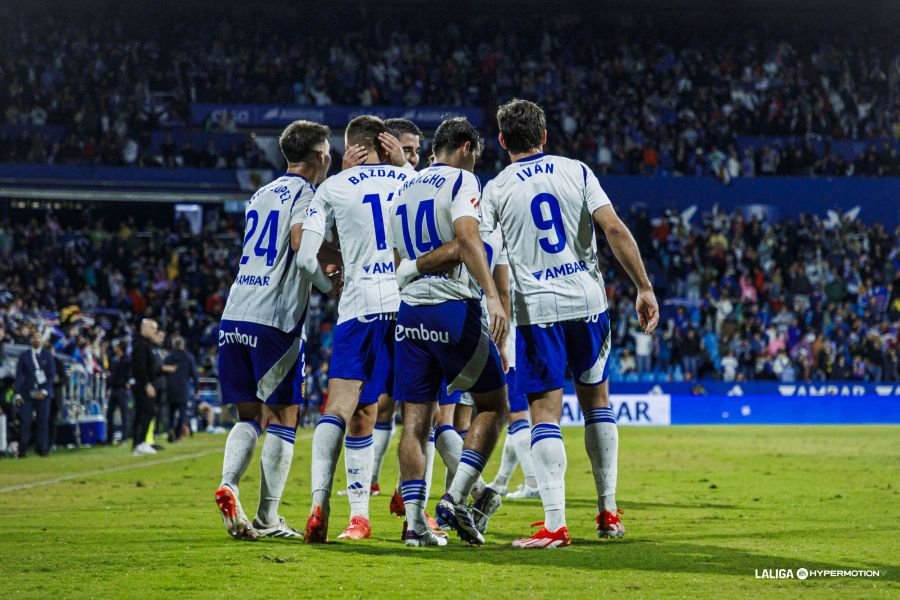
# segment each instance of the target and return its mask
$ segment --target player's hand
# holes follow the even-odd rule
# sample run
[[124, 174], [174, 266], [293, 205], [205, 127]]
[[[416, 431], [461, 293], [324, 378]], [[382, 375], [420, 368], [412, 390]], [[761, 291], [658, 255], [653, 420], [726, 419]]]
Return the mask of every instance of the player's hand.
[[504, 373], [509, 373], [509, 363], [508, 358], [506, 354], [506, 348], [505, 344], [502, 346], [498, 347], [499, 352], [501, 360], [501, 363]]
[[366, 161], [368, 151], [364, 146], [358, 145], [353, 145], [346, 150], [342, 160], [342, 171], [362, 164]]
[[151, 383], [147, 383], [145, 387], [145, 391], [148, 397], [152, 399], [157, 397], [156, 396], [156, 391], [154, 387]]
[[659, 311], [658, 304], [652, 289], [650, 289], [639, 292], [636, 301], [636, 311], [638, 315], [640, 324], [646, 334], [650, 334], [656, 329], [659, 319]]
[[328, 273], [327, 273], [332, 285], [332, 289], [328, 294], [330, 298], [339, 299], [344, 285], [344, 279], [342, 273], [339, 269], [335, 269]]
[[406, 259], [402, 259], [396, 270], [396, 276], [399, 289], [402, 290], [420, 275], [415, 260]]
[[508, 317], [498, 297], [494, 296], [486, 299], [487, 308], [489, 317], [489, 325], [492, 338], [498, 349], [504, 347], [509, 328]]
[[407, 161], [401, 145], [398, 139], [391, 134], [386, 132], [379, 134], [378, 139], [389, 158], [391, 164], [397, 167], [401, 167], [406, 165]]

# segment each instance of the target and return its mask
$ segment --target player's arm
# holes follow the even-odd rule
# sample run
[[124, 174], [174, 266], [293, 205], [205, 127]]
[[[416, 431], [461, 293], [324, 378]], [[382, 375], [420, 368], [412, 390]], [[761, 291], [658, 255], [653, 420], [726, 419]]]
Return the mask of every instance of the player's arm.
[[501, 303], [507, 315], [511, 317], [511, 297], [509, 287], [509, 264], [498, 263], [495, 267], [493, 273], [493, 279], [496, 286]]
[[[489, 315], [491, 333], [495, 344], [499, 347], [504, 346], [508, 330], [508, 316], [502, 304], [490, 270], [484, 245], [479, 232], [479, 220], [473, 216], [460, 216], [453, 221], [454, 232], [459, 243], [459, 249], [462, 260], [469, 272], [476, 280], [482, 288]], [[462, 199], [456, 202], [464, 202]]]
[[[311, 281], [315, 287], [324, 293], [329, 293], [332, 289], [332, 283], [322, 269], [318, 259], [319, 252], [324, 240], [324, 232], [327, 226], [327, 204], [324, 199], [326, 191], [321, 186], [305, 211], [305, 218], [301, 215], [292, 216], [291, 238], [292, 248], [296, 251], [295, 264], [302, 274]], [[295, 248], [295, 238], [297, 243]]]
[[623, 267], [638, 290], [636, 302], [636, 309], [642, 327], [647, 334], [651, 333], [657, 326], [659, 318], [659, 310], [653, 289], [646, 272], [637, 244], [628, 228], [617, 215], [611, 204], [606, 204], [593, 211], [592, 216], [595, 223], [603, 230], [616, 258]]
[[409, 260], [401, 259], [396, 268], [398, 284], [401, 290], [422, 274], [446, 272], [458, 266], [462, 262], [458, 240], [452, 240], [422, 255], [415, 260]]

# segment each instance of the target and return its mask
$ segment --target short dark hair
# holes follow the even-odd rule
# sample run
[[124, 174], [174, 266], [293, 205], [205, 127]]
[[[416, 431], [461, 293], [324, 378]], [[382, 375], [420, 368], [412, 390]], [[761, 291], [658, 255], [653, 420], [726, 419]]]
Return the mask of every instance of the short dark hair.
[[346, 130], [346, 143], [351, 146], [354, 145], [360, 145], [367, 148], [373, 148], [380, 153], [382, 152], [382, 147], [378, 138], [379, 134], [387, 132], [387, 128], [384, 121], [377, 116], [369, 115], [362, 115], [351, 120], [348, 124]]
[[500, 132], [509, 151], [519, 153], [526, 152], [540, 146], [546, 126], [546, 118], [544, 112], [538, 104], [522, 99], [514, 99], [498, 108], [497, 115], [497, 120]]
[[389, 128], [394, 130], [402, 135], [403, 133], [414, 135], [423, 138], [424, 136], [422, 132], [417, 125], [408, 119], [402, 118], [391, 118], [384, 121], [385, 125]]
[[483, 147], [483, 138], [476, 128], [464, 117], [451, 117], [444, 120], [439, 126], [435, 132], [433, 142], [433, 152], [436, 154], [445, 151], [452, 151], [461, 147], [467, 140], [471, 145], [474, 151], [480, 152]]
[[306, 161], [314, 151], [316, 147], [326, 141], [330, 133], [330, 129], [325, 125], [305, 120], [296, 120], [286, 127], [279, 138], [279, 146], [288, 163], [296, 163]]

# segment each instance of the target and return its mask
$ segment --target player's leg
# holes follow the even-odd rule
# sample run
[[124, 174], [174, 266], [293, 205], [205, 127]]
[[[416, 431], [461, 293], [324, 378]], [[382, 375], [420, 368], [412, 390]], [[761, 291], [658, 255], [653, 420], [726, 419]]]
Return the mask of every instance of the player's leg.
[[[373, 376], [377, 349], [383, 346], [383, 339], [392, 321], [350, 319], [338, 325], [335, 329], [328, 390], [328, 400], [313, 437], [311, 483], [312, 503], [305, 533], [305, 541], [309, 543], [324, 543], [327, 539], [328, 518], [330, 507], [330, 497], [337, 460], [344, 442], [344, 435], [347, 425], [357, 408], [364, 386]], [[363, 446], [371, 444], [371, 429], [361, 440], [352, 436], [348, 437], [349, 446], [354, 450], [364, 450]], [[377, 395], [370, 399], [372, 404], [377, 399]], [[370, 483], [366, 481], [366, 493]]]
[[[223, 405], [234, 404], [237, 412], [238, 420], [227, 437], [224, 454], [221, 482], [214, 496], [229, 534], [236, 539], [256, 539], [258, 535], [244, 513], [239, 500], [239, 484], [251, 461], [260, 435], [263, 416], [263, 404], [257, 399], [257, 381], [250, 349], [242, 344], [231, 343], [220, 346], [218, 355], [219, 379]], [[236, 328], [239, 324], [223, 321], [219, 328]], [[135, 425], [135, 436], [140, 435], [136, 416]], [[245, 324], [239, 325], [246, 330]]]
[[609, 404], [608, 381], [596, 386], [575, 386], [585, 419], [585, 448], [590, 459], [598, 498], [597, 532], [599, 537], [622, 537], [626, 531], [620, 520], [615, 498], [617, 480], [618, 446], [618, 432], [615, 416]]
[[473, 409], [473, 405], [472, 401], [467, 402], [462, 397], [460, 403], [458, 403], [453, 416], [453, 425], [461, 439], [465, 440], [471, 425]]
[[507, 374], [507, 381], [509, 390], [510, 414], [507, 441], [516, 457], [517, 462], [521, 465], [526, 481], [515, 491], [510, 493], [506, 496], [511, 499], [534, 498], [540, 498], [535, 477], [534, 465], [531, 451], [528, 403], [526, 395], [517, 390], [515, 380], [515, 369], [511, 368]]
[[355, 379], [332, 378], [329, 382], [328, 400], [324, 412], [316, 426], [313, 438], [311, 466], [311, 483], [312, 503], [304, 539], [309, 543], [324, 543], [327, 539], [328, 515], [330, 511], [330, 498], [337, 461], [343, 445], [346, 426], [356, 409], [363, 382]]
[[[215, 495], [216, 503], [220, 511], [229, 534], [236, 539], [256, 539], [258, 535], [243, 511], [239, 498], [239, 484], [252, 459], [258, 439], [262, 432], [261, 427], [263, 405], [257, 401], [236, 403], [238, 420], [227, 437], [224, 453], [221, 481]], [[223, 388], [223, 402], [225, 397]]]
[[295, 436], [299, 415], [299, 402], [290, 404], [270, 404], [265, 407], [264, 418], [267, 423], [266, 435], [261, 454], [261, 476], [259, 508], [252, 524], [261, 536], [279, 538], [301, 538], [303, 533], [289, 527], [277, 512], [293, 459]]
[[439, 400], [438, 411], [434, 433], [435, 447], [446, 467], [444, 494], [449, 491], [449, 487], [455, 475], [463, 448], [464, 442], [454, 425], [454, 415], [462, 393], [458, 391], [448, 394], [446, 390], [446, 382], [442, 382]]
[[372, 496], [380, 493], [379, 477], [385, 454], [390, 443], [394, 427], [394, 418], [396, 407], [396, 403], [391, 395], [383, 392], [378, 399], [376, 420], [373, 432], [374, 452], [371, 487]]
[[[403, 426], [399, 447], [400, 473], [400, 489], [404, 504], [407, 522], [404, 537], [407, 546], [417, 546], [446, 545], [446, 538], [437, 536], [429, 529], [425, 512], [427, 484], [425, 480], [427, 471], [426, 444], [434, 425], [435, 407], [441, 376], [439, 365], [434, 356], [435, 350], [433, 343], [418, 339], [411, 339], [398, 333], [395, 350], [394, 372], [403, 375], [394, 379], [394, 397], [402, 404]], [[434, 312], [434, 307], [411, 306], [401, 302], [397, 323], [397, 331], [418, 329], [429, 313]]]
[[[442, 366], [449, 390], [460, 389], [469, 391], [474, 401], [477, 412], [466, 437], [458, 468], [447, 494], [441, 500], [438, 511], [442, 519], [450, 523], [464, 541], [480, 545], [485, 541], [481, 533], [486, 527], [487, 521], [500, 505], [500, 496], [487, 488], [476, 501], [471, 512], [464, 504], [481, 474], [496, 444], [502, 425], [508, 414], [506, 383], [499, 353], [491, 339], [482, 315], [481, 303], [466, 301], [453, 307], [448, 314], [450, 324], [460, 326], [460, 331], [450, 338], [459, 340], [441, 354]], [[479, 525], [472, 516], [472, 512], [479, 516]]]
[[626, 531], [620, 521], [615, 499], [617, 476], [618, 448], [618, 432], [614, 414], [609, 402], [607, 363], [610, 351], [611, 337], [609, 323], [606, 312], [580, 321], [565, 322], [567, 352], [570, 365], [576, 381], [575, 389], [585, 420], [585, 447], [591, 462], [598, 498], [597, 532], [600, 537], [622, 537]]
[[372, 402], [363, 403], [361, 399], [348, 424], [344, 455], [348, 498], [350, 505], [350, 525], [339, 535], [337, 539], [366, 539], [371, 537], [371, 529], [369, 519], [369, 505], [371, 482], [374, 459], [373, 430], [377, 413], [377, 402], [374, 397]]
[[527, 394], [532, 424], [531, 435], [531, 452], [534, 464], [536, 478], [545, 514], [543, 526], [535, 535], [514, 541], [513, 546], [519, 548], [540, 548], [565, 546], [570, 544], [565, 514], [565, 477], [567, 458], [559, 424], [561, 410], [565, 363], [564, 334], [559, 324], [518, 326], [516, 343], [517, 390]]

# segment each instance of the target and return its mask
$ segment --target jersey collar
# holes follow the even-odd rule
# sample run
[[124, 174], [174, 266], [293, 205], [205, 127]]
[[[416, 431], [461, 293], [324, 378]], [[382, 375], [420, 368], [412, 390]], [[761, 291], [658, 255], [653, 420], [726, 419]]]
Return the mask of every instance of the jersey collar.
[[534, 155], [526, 157], [519, 159], [514, 163], [517, 163], [526, 162], [539, 159], [543, 157], [544, 157], [544, 153], [539, 153]]
[[282, 176], [290, 177], [294, 177], [299, 178], [306, 182], [311, 188], [314, 192], [316, 190], [316, 186], [310, 182], [307, 178], [302, 175], [295, 173], [286, 172]]

